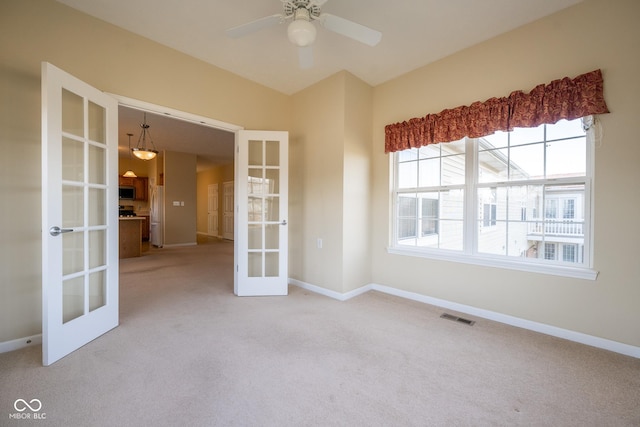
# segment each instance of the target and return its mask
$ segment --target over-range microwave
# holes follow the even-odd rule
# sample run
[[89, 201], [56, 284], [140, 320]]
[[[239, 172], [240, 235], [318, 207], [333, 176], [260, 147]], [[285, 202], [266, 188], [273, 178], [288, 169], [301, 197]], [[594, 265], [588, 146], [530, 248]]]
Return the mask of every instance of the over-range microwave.
[[136, 192], [134, 187], [126, 186], [120, 186], [119, 189], [119, 200], [135, 200]]

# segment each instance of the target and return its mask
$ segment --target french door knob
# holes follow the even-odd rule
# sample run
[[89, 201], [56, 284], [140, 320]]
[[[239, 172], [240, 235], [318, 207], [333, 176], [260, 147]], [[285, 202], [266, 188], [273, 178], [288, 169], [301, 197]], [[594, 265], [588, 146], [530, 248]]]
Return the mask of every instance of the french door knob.
[[57, 236], [63, 233], [73, 232], [73, 229], [69, 228], [64, 229], [57, 226], [54, 226], [49, 229], [50, 236]]

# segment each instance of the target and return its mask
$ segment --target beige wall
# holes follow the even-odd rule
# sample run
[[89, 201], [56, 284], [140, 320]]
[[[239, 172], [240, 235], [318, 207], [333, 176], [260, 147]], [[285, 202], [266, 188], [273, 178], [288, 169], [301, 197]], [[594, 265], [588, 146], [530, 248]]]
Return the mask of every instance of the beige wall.
[[0, 251], [0, 343], [41, 333], [41, 255], [40, 92], [41, 61], [47, 61], [104, 91], [219, 120], [252, 129], [289, 130], [291, 98], [282, 94], [78, 12], [52, 0], [1, 0], [0, 5], [0, 178], [2, 196], [11, 199], [11, 204], [1, 203], [0, 220], [2, 235]]
[[371, 157], [373, 92], [371, 87], [350, 74], [345, 74], [345, 95], [343, 189], [343, 218], [342, 222], [343, 234], [343, 292], [347, 292], [357, 288], [371, 283], [371, 261], [370, 242], [371, 228], [370, 224], [371, 188]]
[[[291, 220], [290, 277], [314, 285], [341, 293], [347, 292], [370, 283], [369, 227], [370, 186], [370, 172], [372, 88], [347, 72], [340, 72], [294, 95], [294, 130], [290, 138], [290, 216]], [[318, 239], [322, 239], [322, 248], [318, 248]]]
[[[636, 346], [640, 345], [640, 264], [637, 259], [637, 238], [640, 234], [640, 223], [636, 216], [640, 209], [640, 193], [637, 188], [640, 177], [640, 150], [634, 125], [640, 112], [640, 79], [640, 27], [636, 24], [640, 13], [640, 2], [633, 0], [587, 0], [583, 3], [393, 80], [374, 89], [373, 150], [374, 185], [372, 259], [374, 282], [426, 295], [551, 325]], [[384, 125], [497, 96], [506, 96], [513, 90], [531, 90], [535, 85], [566, 76], [572, 77], [598, 68], [603, 70], [605, 95], [611, 114], [601, 116], [602, 138], [595, 150], [595, 268], [601, 272], [596, 282], [387, 254], [390, 215], [389, 180], [389, 156], [384, 154]]]
[[[196, 221], [197, 203], [196, 154], [164, 151], [164, 246], [196, 244]], [[180, 203], [176, 207], [175, 203]]]
[[[290, 277], [335, 291], [342, 292], [342, 200], [344, 120], [344, 75], [340, 73], [293, 95], [294, 127], [290, 137], [290, 190], [291, 256]], [[320, 237], [323, 241], [323, 249], [317, 249], [317, 241]]]
[[[290, 277], [343, 294], [368, 281], [625, 343], [640, 347], [640, 284], [640, 264], [636, 259], [635, 243], [640, 233], [639, 211], [640, 151], [633, 126], [637, 121], [640, 30], [635, 22], [640, 13], [640, 3], [635, 0], [590, 0], [371, 89], [345, 71], [288, 97], [79, 13], [50, 0], [3, 0], [0, 4], [0, 144], [0, 181], [3, 196], [13, 201], [0, 209], [3, 237], [0, 252], [0, 343], [41, 332], [40, 212], [40, 62], [46, 60], [105, 91], [255, 129], [290, 130]], [[603, 134], [595, 155], [595, 266], [601, 273], [595, 282], [387, 254], [389, 228], [389, 156], [384, 154], [384, 125], [398, 121], [535, 86], [560, 77], [577, 75], [598, 68], [603, 69], [606, 98], [612, 113], [601, 117]], [[323, 249], [316, 248], [317, 238], [323, 238]], [[368, 158], [365, 143], [372, 140]]]

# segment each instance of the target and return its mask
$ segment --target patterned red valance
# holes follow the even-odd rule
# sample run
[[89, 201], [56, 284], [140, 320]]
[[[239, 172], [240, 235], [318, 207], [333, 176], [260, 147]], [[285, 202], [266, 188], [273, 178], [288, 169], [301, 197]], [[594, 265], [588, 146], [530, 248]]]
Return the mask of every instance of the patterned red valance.
[[603, 82], [601, 70], [595, 70], [572, 79], [566, 78], [553, 81], [547, 85], [541, 84], [528, 93], [514, 91], [507, 97], [490, 99], [483, 102], [475, 102], [469, 106], [463, 106], [403, 122], [385, 126], [385, 153], [393, 152], [435, 143], [456, 141], [464, 137], [479, 137], [492, 134], [497, 131], [510, 131], [517, 127], [535, 127], [544, 123], [552, 124], [562, 119], [574, 119], [594, 114], [609, 113], [603, 95]]

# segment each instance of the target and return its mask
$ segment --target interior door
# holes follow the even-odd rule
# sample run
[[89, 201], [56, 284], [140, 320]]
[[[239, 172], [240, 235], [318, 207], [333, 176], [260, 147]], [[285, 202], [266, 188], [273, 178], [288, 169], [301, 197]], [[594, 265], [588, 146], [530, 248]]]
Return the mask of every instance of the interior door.
[[236, 236], [235, 255], [236, 267], [234, 285], [235, 295], [242, 296], [288, 295], [288, 228], [287, 224], [288, 212], [288, 133], [280, 131], [237, 131], [236, 136], [237, 151], [236, 156]]
[[233, 240], [235, 239], [234, 232], [234, 223], [235, 219], [234, 210], [234, 181], [223, 182], [223, 239]]
[[118, 285], [117, 144], [117, 101], [50, 64], [42, 63], [42, 227], [43, 365], [49, 365], [118, 325]]
[[218, 191], [218, 183], [214, 184], [208, 184], [208, 219], [207, 217], [208, 224], [208, 235], [217, 237], [219, 235], [218, 222], [218, 217], [219, 213], [218, 208], [218, 200], [219, 196]]

